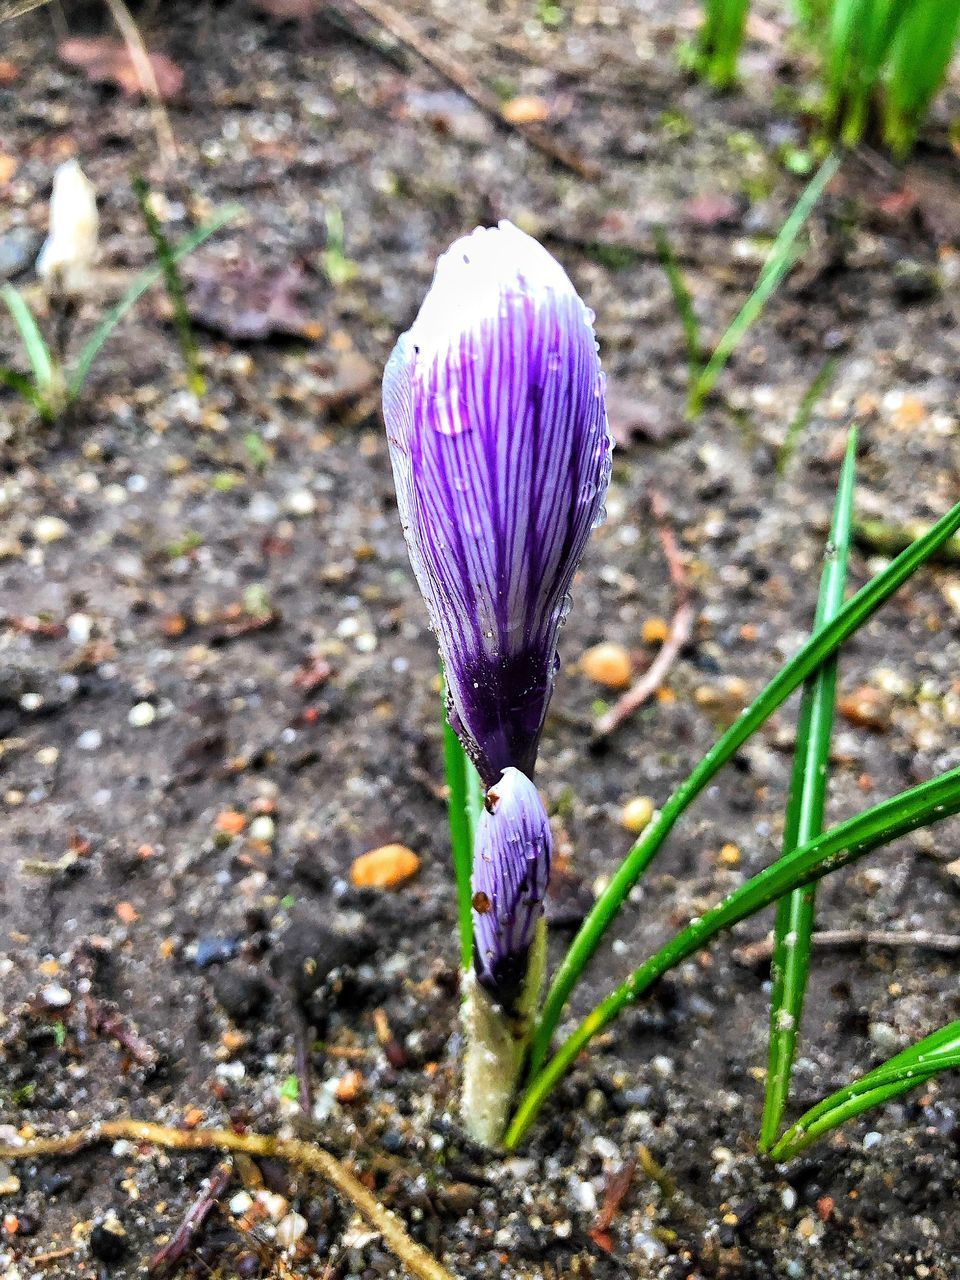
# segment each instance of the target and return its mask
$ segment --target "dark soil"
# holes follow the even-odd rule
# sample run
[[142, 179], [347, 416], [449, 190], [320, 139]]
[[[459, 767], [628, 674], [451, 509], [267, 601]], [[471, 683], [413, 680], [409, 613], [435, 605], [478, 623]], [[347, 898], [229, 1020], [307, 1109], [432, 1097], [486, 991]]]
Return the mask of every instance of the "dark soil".
[[[151, 253], [129, 181], [143, 171], [174, 239], [229, 198], [244, 214], [188, 265], [208, 393], [193, 400], [164, 296], [151, 293], [103, 352], [76, 413], [52, 429], [37, 425], [9, 395], [0, 400], [0, 752], [2, 811], [0, 1142], [114, 1116], [304, 1132], [347, 1159], [457, 1276], [955, 1277], [960, 1271], [958, 1088], [949, 1076], [854, 1124], [782, 1169], [755, 1155], [766, 1048], [766, 975], [737, 965], [731, 951], [769, 928], [768, 915], [680, 969], [575, 1067], [514, 1159], [486, 1158], [456, 1133], [457, 981], [433, 644], [402, 544], [376, 396], [381, 362], [414, 314], [440, 249], [474, 224], [510, 216], [560, 256], [596, 314], [619, 447], [608, 505], [577, 584], [539, 777], [569, 864], [551, 904], [553, 953], [628, 843], [619, 810], [635, 794], [661, 800], [808, 630], [846, 419], [861, 421], [858, 512], [896, 524], [935, 517], [957, 498], [959, 183], [945, 128], [948, 94], [905, 173], [868, 150], [849, 159], [814, 218], [806, 255], [736, 356], [700, 421], [683, 422], [686, 370], [681, 329], [652, 246], [651, 226], [667, 225], [709, 340], [722, 332], [803, 182], [782, 164], [802, 162], [806, 136], [790, 99], [808, 75], [770, 8], [755, 21], [745, 91], [721, 99], [683, 76], [672, 51], [696, 20], [696, 6], [580, 2], [545, 29], [533, 4], [437, 5], [411, 15], [489, 87], [546, 101], [548, 132], [600, 166], [592, 183], [559, 168], [362, 19], [291, 22], [204, 0], [143, 8], [143, 34], [185, 71], [183, 95], [168, 108], [179, 159], [163, 167], [149, 110], [57, 63], [55, 28], [43, 10], [1, 27], [0, 152], [17, 162], [3, 170], [0, 258], [10, 274], [40, 243], [53, 167], [76, 152], [101, 195], [102, 292], [77, 319], [82, 334]], [[858, 637], [841, 660], [841, 694], [873, 688], [874, 726], [839, 721], [829, 813], [833, 821], [958, 761], [960, 571], [948, 565], [922, 572]], [[0, 1267], [9, 1276], [134, 1276], [181, 1220], [215, 1161], [121, 1146], [0, 1171]], [[578, 1015], [674, 929], [776, 856], [792, 738], [792, 703], [701, 799], [636, 893], [574, 1000]], [[798, 1109], [958, 1013], [955, 958], [906, 948], [817, 953], [794, 1088]], [[392, 1275], [394, 1261], [322, 1184], [267, 1165], [242, 1167], [183, 1262], [184, 1276]], [[592, 752], [590, 728], [600, 690], [577, 671], [580, 653], [599, 640], [619, 641], [648, 660], [641, 624], [672, 613], [671, 589], [645, 497], [651, 482], [665, 495], [698, 598], [697, 634], [658, 700]], [[955, 825], [917, 835], [824, 886], [822, 927], [958, 929]], [[348, 871], [356, 854], [398, 840], [422, 856], [421, 873], [393, 894], [352, 889]], [[838, 370], [781, 477], [777, 454], [803, 393], [830, 353]], [[613, 1176], [643, 1155], [603, 1246], [588, 1235]], [[324, 255], [328, 211], [342, 211], [348, 267], [332, 285]], [[297, 1035], [308, 1044], [314, 1119], [292, 1099]], [[258, 1178], [286, 1199], [243, 1217], [242, 1185]], [[273, 1236], [289, 1207], [307, 1220], [294, 1254]], [[75, 35], [107, 31], [101, 10], [65, 7]], [[856, 585], [876, 566], [863, 547], [851, 564]], [[20, 361], [3, 316], [3, 363]]]

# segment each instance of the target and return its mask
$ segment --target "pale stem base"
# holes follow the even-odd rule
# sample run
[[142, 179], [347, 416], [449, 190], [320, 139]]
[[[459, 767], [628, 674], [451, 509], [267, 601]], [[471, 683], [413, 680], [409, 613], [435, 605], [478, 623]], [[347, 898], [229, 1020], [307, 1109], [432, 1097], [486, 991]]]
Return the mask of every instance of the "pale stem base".
[[461, 1017], [465, 1040], [461, 1105], [461, 1117], [465, 1130], [474, 1141], [491, 1148], [499, 1147], [508, 1123], [515, 1094], [526, 1057], [536, 1011], [539, 1003], [546, 968], [546, 924], [540, 919], [531, 947], [526, 979], [514, 1014], [508, 1015], [493, 1002], [472, 971], [463, 975]]

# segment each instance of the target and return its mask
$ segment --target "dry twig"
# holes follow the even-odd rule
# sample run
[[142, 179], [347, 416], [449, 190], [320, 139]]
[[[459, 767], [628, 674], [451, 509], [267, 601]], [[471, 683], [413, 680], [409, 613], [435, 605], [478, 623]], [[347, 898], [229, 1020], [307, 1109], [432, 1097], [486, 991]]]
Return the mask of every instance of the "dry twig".
[[333, 1155], [319, 1146], [300, 1140], [212, 1129], [180, 1130], [154, 1123], [125, 1119], [99, 1122], [58, 1137], [33, 1139], [20, 1146], [0, 1146], [0, 1160], [33, 1159], [48, 1155], [73, 1155], [91, 1144], [121, 1140], [151, 1144], [179, 1151], [213, 1150], [227, 1152], [242, 1152], [252, 1157], [277, 1159], [318, 1173], [378, 1231], [385, 1242], [405, 1268], [418, 1280], [454, 1280], [453, 1276], [408, 1234], [398, 1218], [377, 1201], [370, 1191]]
[[658, 491], [651, 490], [649, 496], [650, 509], [655, 520], [670, 578], [675, 590], [677, 603], [670, 629], [657, 655], [647, 670], [594, 725], [594, 740], [609, 736], [641, 706], [657, 693], [678, 656], [690, 641], [695, 619], [695, 610], [691, 601], [685, 566], [675, 535], [667, 522], [666, 503]]
[[[818, 950], [853, 948], [867, 946], [898, 947], [914, 947], [947, 954], [960, 954], [960, 935], [937, 933], [927, 930], [902, 931], [897, 930], [839, 929], [816, 932], [811, 935], [811, 945]], [[774, 943], [772, 934], [765, 938], [735, 949], [732, 954], [735, 962], [745, 967], [753, 967], [772, 960]]]
[[180, 1225], [168, 1241], [152, 1258], [147, 1269], [151, 1275], [165, 1276], [175, 1270], [201, 1227], [228, 1186], [233, 1173], [233, 1160], [228, 1156], [218, 1164], [210, 1175], [197, 1198], [187, 1211]]
[[346, 22], [351, 8], [358, 10], [418, 56], [502, 126], [515, 129], [532, 145], [552, 160], [583, 178], [594, 180], [601, 174], [598, 166], [586, 160], [571, 149], [556, 141], [535, 125], [513, 121], [507, 117], [497, 96], [478, 82], [469, 69], [442, 46], [422, 33], [407, 16], [382, 0], [330, 0], [333, 6]]
[[149, 103], [160, 153], [166, 165], [171, 166], [177, 159], [177, 149], [171, 124], [163, 102], [151, 59], [141, 34], [124, 0], [105, 0], [123, 39], [142, 91]]

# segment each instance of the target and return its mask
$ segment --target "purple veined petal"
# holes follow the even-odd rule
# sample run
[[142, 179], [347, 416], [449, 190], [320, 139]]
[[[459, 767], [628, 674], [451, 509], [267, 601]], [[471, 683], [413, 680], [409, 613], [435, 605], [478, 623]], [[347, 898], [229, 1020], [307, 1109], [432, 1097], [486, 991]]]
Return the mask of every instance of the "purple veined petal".
[[457, 241], [438, 261], [434, 282], [411, 329], [400, 338], [384, 372], [383, 405], [400, 512], [411, 561], [437, 636], [449, 690], [448, 714], [487, 787], [510, 765], [532, 774], [557, 665], [557, 634], [568, 607], [568, 591], [592, 528], [602, 518], [612, 450], [592, 318], [562, 268], [540, 244], [505, 221], [496, 228], [479, 229]]
[[505, 769], [498, 783], [489, 789], [476, 829], [472, 877], [475, 965], [479, 981], [508, 1012], [513, 1007], [526, 975], [528, 954], [542, 910], [550, 872], [552, 841], [547, 815], [535, 785], [523, 773], [512, 767]]

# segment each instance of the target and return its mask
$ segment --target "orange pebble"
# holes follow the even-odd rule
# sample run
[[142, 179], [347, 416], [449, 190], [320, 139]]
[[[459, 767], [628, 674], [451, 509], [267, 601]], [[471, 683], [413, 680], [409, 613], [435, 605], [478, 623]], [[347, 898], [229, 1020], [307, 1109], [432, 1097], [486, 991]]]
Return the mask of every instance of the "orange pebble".
[[641, 632], [643, 644], [653, 644], [662, 643], [666, 640], [669, 633], [669, 626], [663, 618], [653, 617], [644, 621]]
[[583, 674], [596, 683], [611, 689], [621, 689], [629, 685], [632, 673], [632, 665], [628, 651], [622, 645], [612, 642], [603, 642], [588, 649], [581, 657], [580, 668]]
[[416, 853], [401, 844], [390, 844], [370, 851], [356, 858], [351, 866], [351, 880], [354, 886], [387, 889], [397, 888], [415, 875], [420, 866], [420, 859]]
[[232, 836], [240, 835], [246, 827], [246, 816], [234, 810], [226, 810], [217, 815], [215, 823], [215, 828], [218, 832]]

